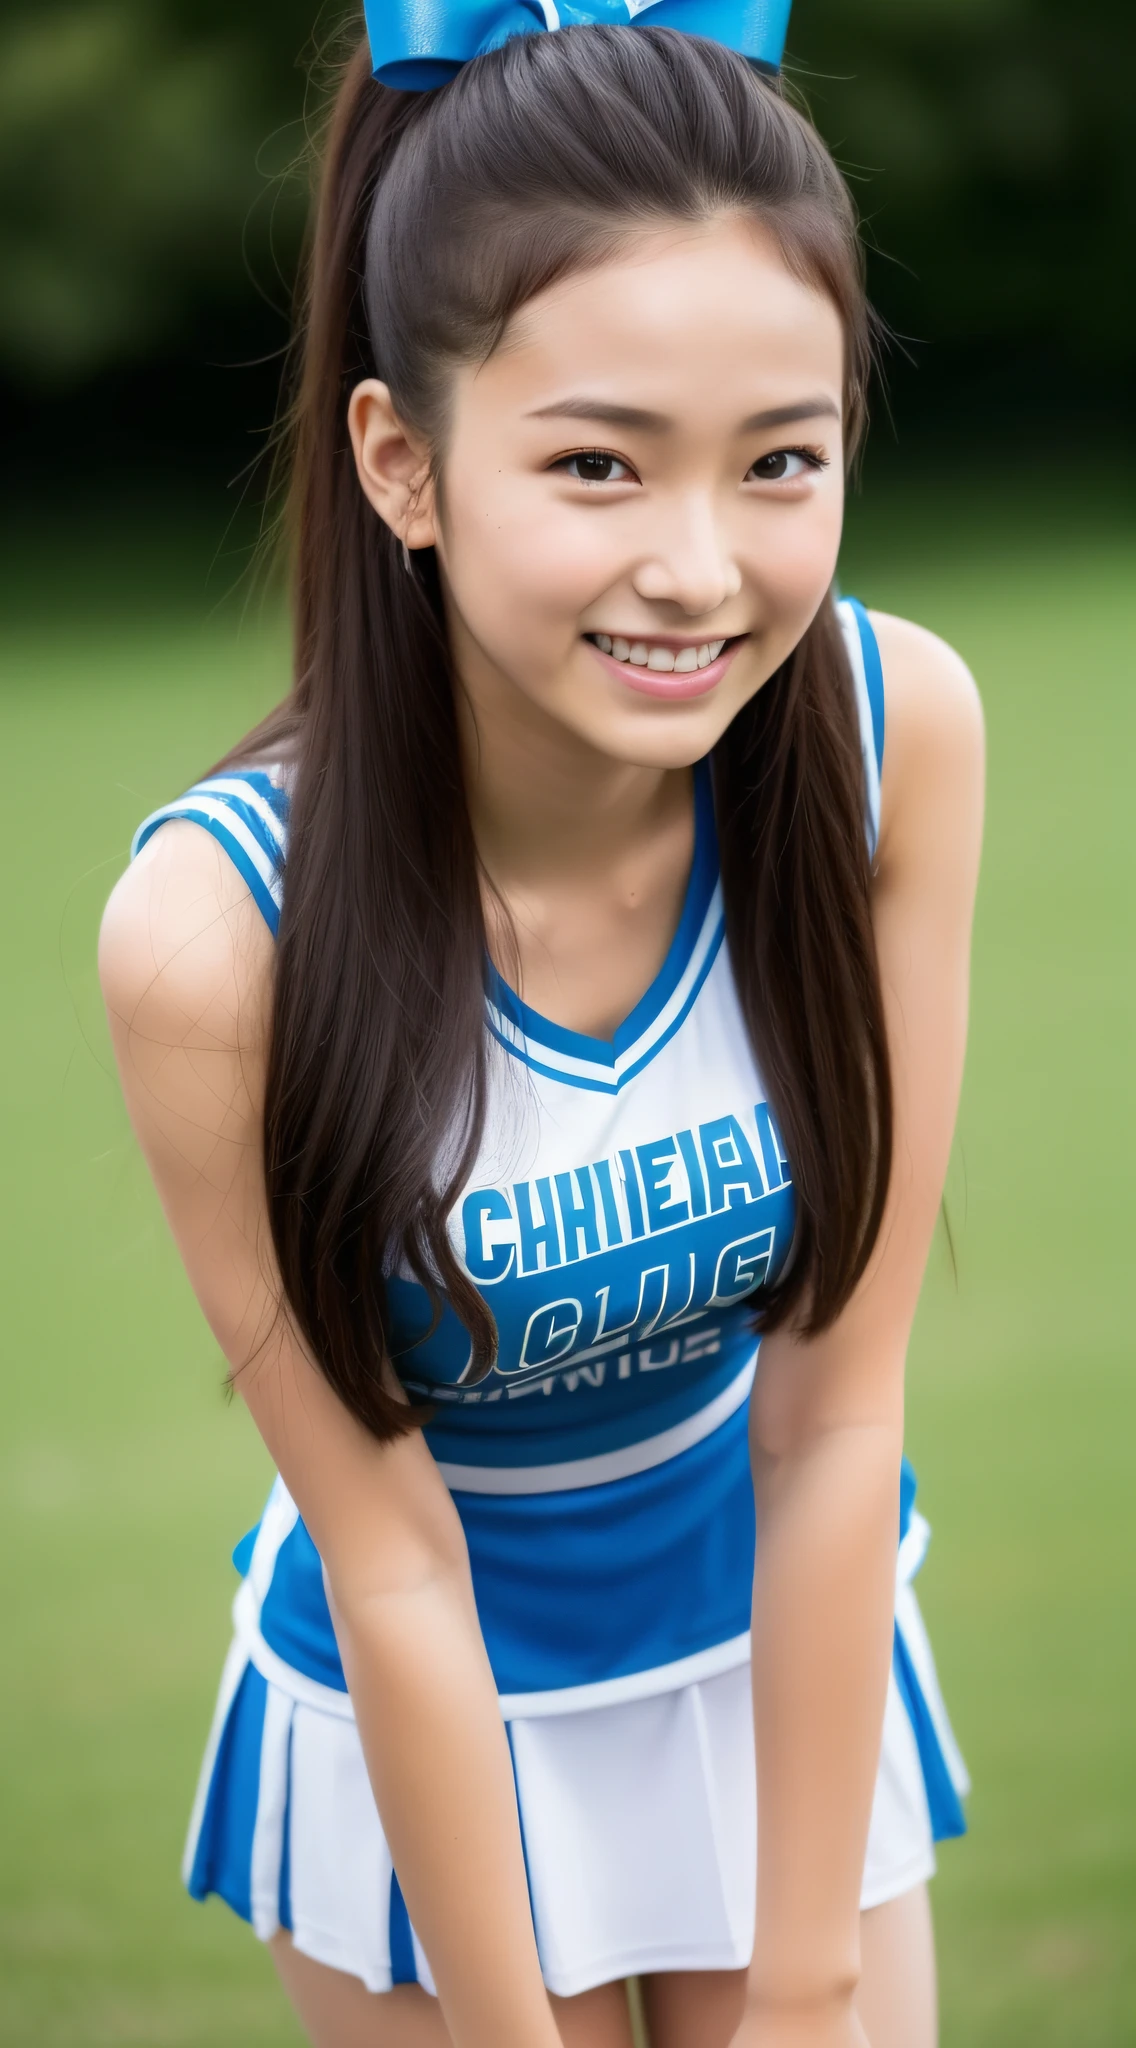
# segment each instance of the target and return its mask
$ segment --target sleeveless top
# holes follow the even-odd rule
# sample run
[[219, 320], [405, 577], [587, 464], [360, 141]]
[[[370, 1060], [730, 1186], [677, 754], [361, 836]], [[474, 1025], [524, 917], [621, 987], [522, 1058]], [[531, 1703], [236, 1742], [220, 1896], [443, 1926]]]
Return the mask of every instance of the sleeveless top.
[[[404, 1271], [387, 1281], [394, 1367], [413, 1399], [436, 1404], [425, 1434], [465, 1525], [483, 1631], [502, 1695], [538, 1711], [658, 1689], [747, 1655], [754, 1531], [744, 1415], [757, 1357], [752, 1295], [784, 1266], [794, 1230], [792, 1174], [742, 1019], [726, 945], [709, 764], [695, 767], [695, 853], [678, 928], [659, 975], [609, 1041], [565, 1029], [538, 1014], [487, 967], [488, 1086], [485, 1125], [475, 1165], [449, 1219], [454, 1249], [496, 1318], [500, 1349], [491, 1374], [471, 1385], [469, 1334], [448, 1306], [435, 1329], [426, 1292]], [[317, 1555], [293, 1505], [278, 1484], [259, 1535], [245, 1596], [246, 1621], [267, 1674], [345, 1693]], [[167, 819], [188, 818], [213, 834], [239, 869], [273, 932], [278, 929], [286, 868], [288, 793], [280, 773], [250, 769], [212, 777], [146, 819], [134, 839], [136, 853]], [[868, 845], [876, 848], [884, 738], [884, 687], [875, 635], [861, 605], [844, 599], [837, 606], [856, 693], [863, 754]]]

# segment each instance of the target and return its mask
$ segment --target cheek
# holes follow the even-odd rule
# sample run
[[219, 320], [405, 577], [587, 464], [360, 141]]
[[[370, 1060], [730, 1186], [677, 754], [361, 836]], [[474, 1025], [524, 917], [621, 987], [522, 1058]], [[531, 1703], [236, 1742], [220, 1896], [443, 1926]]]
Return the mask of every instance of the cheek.
[[442, 546], [446, 571], [455, 602], [479, 639], [491, 642], [497, 622], [508, 624], [513, 635], [526, 620], [530, 628], [576, 632], [576, 621], [610, 577], [611, 551], [598, 521], [583, 522], [549, 500], [546, 489], [530, 493], [515, 479], [490, 479], [471, 489], [459, 478], [448, 484]]
[[755, 579], [763, 586], [768, 602], [786, 613], [804, 609], [813, 610], [828, 587], [835, 572], [842, 531], [843, 500], [840, 491], [824, 492], [808, 505], [799, 507], [801, 517], [781, 518], [767, 535], [754, 566]]

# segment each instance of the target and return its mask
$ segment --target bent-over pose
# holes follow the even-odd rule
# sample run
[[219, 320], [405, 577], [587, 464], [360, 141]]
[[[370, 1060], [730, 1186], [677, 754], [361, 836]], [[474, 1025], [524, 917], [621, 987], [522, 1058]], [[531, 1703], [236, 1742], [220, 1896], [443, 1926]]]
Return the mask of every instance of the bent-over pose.
[[729, 11], [677, 0], [561, 30], [520, 6], [464, 15], [376, 5], [370, 46], [349, 64], [327, 138], [294, 415], [295, 688], [205, 780], [147, 820], [105, 918], [101, 964], [127, 1101], [192, 1282], [280, 1474], [258, 1529], [240, 1547], [236, 1626], [189, 1836], [187, 1882], [253, 1922], [318, 2048], [628, 2048], [627, 1977], [639, 1978], [653, 2048], [929, 2048], [936, 2023], [926, 1884], [936, 1836], [960, 1831], [962, 1777], [910, 1583], [926, 1541], [902, 1454], [904, 1357], [947, 1162], [964, 1053], [969, 932], [980, 837], [982, 730], [972, 681], [939, 640], [833, 594], [845, 470], [863, 426], [869, 331], [851, 202], [817, 135], [779, 93], [776, 30], [729, 33]]

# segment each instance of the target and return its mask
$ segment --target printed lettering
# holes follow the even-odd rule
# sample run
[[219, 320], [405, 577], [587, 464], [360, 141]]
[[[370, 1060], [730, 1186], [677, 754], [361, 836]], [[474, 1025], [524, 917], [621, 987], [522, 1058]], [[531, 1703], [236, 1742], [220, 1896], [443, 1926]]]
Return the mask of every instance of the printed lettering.
[[599, 1187], [608, 1247], [619, 1246], [624, 1240], [616, 1202], [610, 1163], [606, 1158], [595, 1164], [592, 1170]]
[[[655, 1327], [664, 1328], [671, 1327], [685, 1320], [694, 1300], [696, 1280], [696, 1264], [695, 1253], [688, 1254], [689, 1282], [686, 1297], [681, 1306], [668, 1315]], [[675, 1269], [673, 1263], [668, 1270], [668, 1283], [665, 1299], [670, 1296], [670, 1281]]]
[[462, 1223], [465, 1244], [464, 1263], [472, 1279], [480, 1285], [494, 1284], [504, 1278], [512, 1268], [515, 1246], [508, 1242], [486, 1243], [486, 1227], [488, 1223], [513, 1223], [512, 1213], [505, 1192], [494, 1188], [484, 1188], [467, 1195], [462, 1207]]
[[522, 1272], [527, 1274], [550, 1269], [563, 1263], [549, 1178], [543, 1175], [535, 1182], [543, 1220], [538, 1224], [534, 1219], [528, 1182], [515, 1183], [514, 1189], [520, 1237], [520, 1263]]
[[[648, 1336], [654, 1331], [665, 1308], [669, 1279], [669, 1267], [664, 1264], [641, 1271], [638, 1280], [638, 1294], [634, 1310], [630, 1310], [631, 1292], [626, 1292], [611, 1311], [611, 1287], [606, 1285], [597, 1291], [596, 1298], [600, 1306], [594, 1341], [597, 1345], [604, 1339], [610, 1341], [626, 1332], [633, 1332], [638, 1336]], [[657, 1282], [655, 1287], [648, 1287], [651, 1281]]]
[[789, 1184], [788, 1161], [783, 1149], [778, 1131], [768, 1104], [763, 1102], [755, 1105], [754, 1114], [764, 1166], [767, 1187], [772, 1192]]
[[717, 1262], [714, 1291], [707, 1306], [722, 1306], [741, 1299], [763, 1283], [769, 1268], [775, 1231], [771, 1228], [737, 1240], [722, 1249]]
[[738, 1121], [732, 1116], [726, 1116], [700, 1126], [699, 1133], [704, 1157], [711, 1212], [760, 1200], [766, 1190], [753, 1152]]
[[583, 1303], [571, 1298], [567, 1298], [543, 1306], [531, 1314], [527, 1323], [517, 1369], [543, 1366], [564, 1357], [573, 1349], [583, 1317]]
[[669, 1137], [635, 1148], [642, 1174], [649, 1228], [652, 1232], [687, 1221], [690, 1213], [688, 1203], [674, 1198], [671, 1179], [676, 1152], [675, 1140]]
[[693, 1134], [689, 1129], [677, 1132], [677, 1143], [686, 1170], [689, 1189], [690, 1207], [692, 1215], [697, 1218], [707, 1215], [707, 1197], [701, 1162]]
[[[556, 1175], [556, 1186], [562, 1225], [565, 1260], [569, 1262], [600, 1251], [600, 1243], [594, 1190], [587, 1167], [576, 1169], [575, 1176], [580, 1198], [574, 1194], [572, 1174], [565, 1172]], [[580, 1250], [581, 1237], [584, 1249]]]
[[678, 1362], [680, 1354], [680, 1341], [674, 1338], [667, 1347], [665, 1356], [657, 1358], [653, 1355], [653, 1348], [648, 1346], [639, 1351], [637, 1362], [640, 1373], [667, 1369]]
[[693, 1363], [717, 1353], [721, 1350], [721, 1329], [717, 1324], [691, 1333], [683, 1340], [681, 1363]]
[[581, 1381], [592, 1387], [603, 1386], [607, 1361], [600, 1361], [592, 1365], [585, 1365], [575, 1369], [564, 1371], [560, 1378], [567, 1391], [574, 1392]]
[[621, 1150], [618, 1156], [623, 1180], [632, 1238], [641, 1238], [644, 1234], [644, 1221], [633, 1152], [629, 1150]]

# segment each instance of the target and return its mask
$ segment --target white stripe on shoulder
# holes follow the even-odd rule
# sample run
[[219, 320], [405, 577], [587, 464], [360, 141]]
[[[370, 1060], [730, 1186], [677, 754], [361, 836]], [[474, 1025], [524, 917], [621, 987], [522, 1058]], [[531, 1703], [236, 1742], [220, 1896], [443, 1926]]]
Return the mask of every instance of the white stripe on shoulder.
[[879, 834], [880, 808], [880, 781], [872, 716], [859, 627], [852, 607], [845, 599], [837, 603], [836, 609], [849, 660], [856, 696], [867, 797], [867, 824], [870, 853], [874, 856]]
[[230, 837], [252, 865], [278, 909], [282, 906], [283, 891], [278, 862], [269, 854], [231, 804], [202, 792], [191, 792], [163, 807], [144, 822], [135, 836], [134, 851], [141, 846], [153, 825], [183, 817], [192, 821], [203, 816], [215, 823], [221, 833]]
[[283, 856], [287, 852], [288, 824], [281, 819], [266, 798], [245, 778], [237, 776], [208, 778], [188, 794], [210, 793], [220, 796], [233, 796], [243, 803], [258, 816], [266, 831]]
[[602, 1484], [638, 1474], [665, 1463], [702, 1442], [734, 1415], [747, 1399], [753, 1383], [757, 1350], [742, 1370], [708, 1405], [669, 1429], [618, 1450], [560, 1463], [525, 1467], [460, 1465], [439, 1461], [438, 1470], [452, 1491], [491, 1495], [526, 1495], [568, 1491]]

